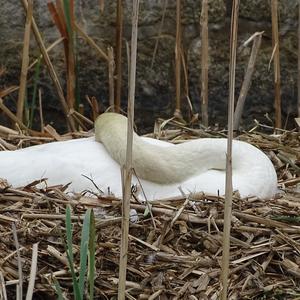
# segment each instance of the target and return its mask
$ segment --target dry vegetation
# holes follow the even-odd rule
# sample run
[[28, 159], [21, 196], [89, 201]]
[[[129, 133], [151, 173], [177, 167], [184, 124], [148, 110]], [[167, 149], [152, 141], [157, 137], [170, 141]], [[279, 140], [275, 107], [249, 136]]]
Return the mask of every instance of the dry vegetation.
[[[16, 290], [22, 286], [25, 291], [28, 285], [35, 293], [35, 298], [55, 298], [54, 279], [58, 280], [67, 299], [73, 299], [73, 286], [66, 253], [66, 233], [65, 216], [67, 204], [72, 206], [74, 266], [76, 270], [79, 266], [82, 220], [87, 207], [93, 207], [96, 218], [96, 274], [95, 289], [96, 299], [116, 299], [118, 292], [118, 279], [121, 236], [121, 199], [101, 194], [92, 197], [85, 193], [74, 195], [66, 194], [63, 186], [47, 187], [45, 178], [45, 189], [36, 188], [37, 181], [23, 188], [14, 189], [6, 181], [0, 181], [0, 299], [14, 299]], [[59, 140], [90, 136], [87, 130], [94, 123], [84, 115], [76, 102], [76, 64], [74, 42], [75, 33], [87, 42], [108, 65], [109, 102], [116, 111], [120, 111], [122, 56], [122, 1], [118, 1], [117, 9], [115, 58], [111, 46], [105, 52], [85, 33], [74, 18], [74, 1], [61, 1], [49, 2], [48, 8], [62, 37], [47, 49], [32, 15], [32, 1], [22, 0], [28, 15], [25, 26], [22, 71], [19, 87], [9, 87], [0, 92], [0, 110], [15, 124], [15, 129], [0, 126], [0, 150], [14, 150], [22, 147]], [[138, 201], [138, 197], [131, 197], [130, 207], [138, 212], [138, 217], [130, 226], [126, 287], [126, 298], [131, 299], [218, 299], [221, 293], [220, 283], [224, 216], [224, 198], [200, 193], [173, 199], [162, 199], [146, 204]], [[258, 123], [251, 131], [240, 134], [237, 138], [253, 144], [264, 151], [272, 159], [278, 174], [278, 184], [281, 191], [277, 198], [264, 201], [254, 198], [241, 200], [237, 192], [233, 196], [230, 242], [230, 269], [228, 285], [231, 299], [300, 299], [300, 220], [299, 216], [300, 202], [300, 131], [276, 130], [276, 136], [261, 132], [272, 132], [276, 129]], [[42, 98], [39, 92], [39, 108], [41, 131], [32, 130], [24, 106], [27, 81], [27, 71], [35, 65], [39, 67], [42, 61], [51, 77], [70, 132], [60, 136], [53, 127], [43, 124]], [[188, 139], [203, 137], [227, 137], [227, 131], [190, 128], [177, 121], [172, 120], [155, 127], [155, 131], [150, 136], [178, 143]], [[181, 28], [181, 3], [177, 0], [175, 53], [176, 73], [176, 104], [175, 117], [181, 120], [182, 76], [185, 80], [185, 96], [188, 101], [188, 80], [183, 56]], [[208, 105], [208, 33], [207, 1], [204, 0], [201, 21], [203, 49], [202, 54], [201, 94], [202, 120], [205, 125], [209, 124], [207, 109]], [[277, 1], [273, 0], [272, 6], [275, 82], [276, 124], [280, 127], [281, 121], [280, 98], [280, 79], [277, 13]], [[238, 128], [247, 92], [249, 88], [262, 33], [257, 33], [250, 39], [254, 40], [252, 52], [238, 104], [239, 108], [236, 112], [234, 128]], [[52, 47], [63, 42], [66, 61], [67, 91], [63, 91], [57, 74], [48, 54]], [[32, 31], [42, 56], [29, 66], [28, 57], [30, 35]], [[17, 113], [13, 113], [5, 104], [4, 98], [18, 90]], [[99, 110], [97, 100], [86, 97], [92, 111], [92, 120], [96, 117]], [[33, 285], [29, 286], [30, 270], [36, 268], [37, 273]], [[189, 111], [194, 122], [198, 116], [191, 106]], [[163, 7], [162, 25], [166, 7]], [[163, 128], [168, 122], [170, 127]], [[99, 1], [102, 7], [105, 1]]]
[[[224, 203], [224, 198], [209, 195], [197, 194], [162, 201], [158, 200], [150, 204], [153, 217], [147, 212], [146, 205], [135, 200], [131, 200], [131, 207], [138, 212], [138, 221], [130, 224], [127, 278], [127, 294], [137, 299], [154, 299], [159, 296], [163, 299], [217, 299], [220, 292], [220, 264], [221, 258]], [[108, 299], [117, 294], [119, 255], [119, 248], [121, 236], [121, 201], [117, 199], [100, 195], [96, 199], [83, 195], [70, 196], [63, 192], [63, 187], [49, 187], [43, 190], [38, 189], [33, 185], [20, 189], [14, 189], [2, 185], [0, 197], [0, 233], [2, 238], [0, 271], [4, 277], [8, 292], [14, 287], [19, 277], [15, 241], [13, 235], [12, 224], [16, 224], [16, 230], [20, 248], [24, 286], [26, 287], [32, 261], [32, 248], [34, 243], [38, 243], [37, 274], [35, 286], [36, 291], [53, 294], [53, 277], [57, 278], [68, 296], [72, 291], [72, 281], [69, 273], [65, 249], [65, 210], [67, 204], [71, 204], [73, 213], [75, 266], [79, 266], [79, 253], [80, 235], [83, 214], [87, 206], [94, 207], [96, 217], [96, 270], [97, 278], [95, 283], [97, 298]], [[300, 146], [299, 133], [286, 131], [276, 137], [257, 132], [257, 128], [251, 133], [244, 133], [238, 138], [252, 143], [265, 151], [271, 158], [277, 169], [281, 192], [277, 199], [262, 201], [258, 199], [240, 199], [236, 194], [233, 199], [232, 228], [231, 234], [229, 294], [236, 299], [295, 299], [300, 296], [299, 282], [300, 274], [300, 229], [299, 222]], [[171, 123], [173, 129], [159, 130], [151, 135], [178, 143], [188, 138], [225, 136], [225, 132], [207, 131], [196, 129], [189, 129], [178, 123]], [[38, 140], [5, 133], [1, 130], [2, 146], [8, 149], [27, 143], [35, 144]]]

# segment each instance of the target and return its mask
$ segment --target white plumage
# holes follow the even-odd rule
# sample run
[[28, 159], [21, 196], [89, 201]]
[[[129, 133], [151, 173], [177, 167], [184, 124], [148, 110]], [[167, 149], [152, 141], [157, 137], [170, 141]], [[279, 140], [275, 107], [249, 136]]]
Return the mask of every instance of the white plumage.
[[[123, 116], [112, 113], [106, 113], [99, 116], [95, 124], [96, 138], [92, 137], [33, 146], [21, 150], [0, 152], [0, 178], [4, 178], [15, 187], [23, 186], [43, 178], [48, 178], [48, 185], [66, 184], [72, 182], [68, 189], [71, 192], [80, 192], [84, 190], [97, 191], [93, 183], [84, 176], [90, 177], [100, 189], [105, 192], [109, 190], [117, 196], [122, 196], [120, 165], [124, 164], [126, 153], [127, 119]], [[134, 133], [133, 154], [133, 165], [148, 200], [176, 196], [181, 194], [179, 187], [187, 194], [200, 191], [221, 195], [225, 193], [225, 172], [227, 139], [199, 139], [176, 145], [153, 139], [140, 137]], [[233, 190], [239, 190], [241, 196], [257, 196], [261, 198], [273, 198], [277, 190], [277, 179], [275, 170], [270, 160], [263, 152], [251, 145], [240, 141], [233, 141]], [[138, 184], [137, 178], [133, 177], [133, 183]]]

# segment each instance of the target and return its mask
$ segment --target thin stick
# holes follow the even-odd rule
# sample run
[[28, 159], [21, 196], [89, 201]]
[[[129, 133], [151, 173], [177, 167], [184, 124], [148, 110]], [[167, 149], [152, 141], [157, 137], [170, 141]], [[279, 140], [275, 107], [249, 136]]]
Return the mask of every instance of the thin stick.
[[201, 46], [202, 44], [201, 53], [201, 107], [202, 121], [203, 125], [207, 127], [208, 125], [208, 0], [203, 0], [202, 3], [201, 15], [200, 19], [201, 35]]
[[114, 110], [115, 112], [114, 101], [115, 101], [114, 96], [114, 75], [115, 65], [113, 48], [112, 47], [108, 47], [108, 57], [109, 59], [108, 64], [108, 68], [109, 86], [109, 104], [113, 112]]
[[120, 253], [119, 275], [118, 296], [118, 300], [125, 300], [126, 278], [127, 258], [128, 244], [129, 222], [130, 201], [131, 193], [132, 165], [132, 154], [133, 134], [134, 112], [135, 85], [136, 77], [136, 68], [137, 46], [138, 22], [138, 18], [139, 0], [134, 0], [133, 3], [132, 28], [131, 49], [130, 72], [129, 84], [128, 107], [127, 114], [128, 112], [127, 140], [126, 158], [124, 180], [125, 185], [124, 190], [122, 206], [122, 235]]
[[33, 4], [32, 0], [28, 0], [28, 4], [26, 14], [26, 19], [23, 46], [22, 63], [20, 79], [20, 86], [18, 96], [17, 108], [17, 112], [16, 116], [22, 123], [23, 119], [23, 115], [24, 105], [26, 94], [27, 76], [29, 61], [29, 54], [30, 40], [31, 24], [33, 8]]
[[232, 151], [233, 129], [234, 98], [235, 86], [235, 78], [236, 56], [237, 37], [238, 21], [239, 4], [239, 0], [234, 0], [233, 3], [231, 22], [230, 54], [229, 77], [229, 93], [228, 116], [228, 133], [227, 146], [226, 169], [225, 203], [224, 219], [223, 238], [222, 266], [221, 278], [222, 286], [222, 290], [221, 299], [226, 300], [228, 291], [229, 267], [230, 241], [231, 220], [232, 208]]
[[0, 289], [1, 293], [0, 291], [0, 296], [1, 296], [3, 300], [8, 300], [7, 296], [6, 285], [2, 271], [0, 271], [0, 287], [1, 287]]
[[280, 84], [281, 80], [280, 75], [280, 66], [279, 45], [278, 20], [278, 1], [276, 0], [272, 0], [271, 3], [272, 26], [272, 44], [274, 51], [274, 75], [275, 97], [275, 127], [282, 128], [281, 105]]
[[117, 5], [116, 26], [116, 75], [115, 96], [115, 109], [118, 113], [120, 110], [121, 103], [122, 81], [122, 48], [123, 26], [123, 7], [122, 0], [118, 0]]
[[161, 37], [162, 32], [164, 24], [165, 17], [166, 13], [167, 6], [168, 4], [168, 0], [164, 0], [162, 10], [162, 18], [160, 24], [160, 25], [157, 36], [153, 53], [151, 63], [151, 70], [153, 67], [154, 63], [158, 47], [160, 37]]
[[26, 296], [26, 300], [31, 300], [33, 296], [34, 286], [35, 288], [35, 282], [37, 270], [38, 251], [38, 243], [34, 243], [32, 247], [32, 257], [31, 266], [30, 275], [27, 292]]
[[234, 130], [238, 130], [240, 122], [244, 107], [246, 97], [251, 84], [252, 76], [254, 72], [254, 68], [257, 56], [261, 43], [262, 36], [263, 32], [259, 32], [261, 33], [255, 33], [255, 38], [254, 36], [253, 43], [251, 53], [248, 64], [241, 90], [239, 96], [236, 107], [234, 115]]
[[4, 113], [5, 114], [14, 122], [19, 125], [21, 129], [23, 129], [27, 131], [29, 129], [23, 124], [24, 123], [20, 121], [9, 109], [3, 102], [3, 100], [4, 99], [0, 98], [0, 111], [1, 109]]
[[[51, 51], [53, 49], [63, 41], [64, 41], [65, 38], [63, 37], [58, 38], [53, 44], [52, 44], [48, 47], [46, 49], [47, 53]], [[29, 70], [35, 66], [37, 64], [39, 60], [43, 58], [42, 54], [41, 56], [40, 54], [37, 59], [36, 59], [29, 65], [28, 70]]]
[[176, 3], [176, 31], [175, 52], [175, 71], [176, 91], [176, 105], [174, 115], [175, 117], [182, 118], [181, 109], [181, 0], [177, 0]]
[[76, 32], [90, 45], [90, 46], [96, 50], [100, 57], [107, 61], [108, 63], [109, 59], [108, 56], [95, 42], [92, 38], [85, 33], [77, 23], [74, 24]]
[[22, 262], [20, 254], [20, 246], [18, 240], [16, 226], [14, 222], [12, 225], [13, 236], [17, 254], [18, 275], [19, 283], [18, 281], [17, 288], [17, 293], [16, 291], [17, 296], [17, 300], [22, 299], [23, 299], [23, 277], [22, 266]]
[[300, 118], [300, 0], [298, 0], [298, 80], [297, 84], [298, 92], [298, 118]]
[[[66, 24], [67, 22], [67, 45], [68, 43], [67, 52], [66, 62], [67, 66], [67, 101], [69, 109], [70, 109], [74, 108], [75, 100], [76, 78], [75, 64], [76, 64], [75, 58], [74, 37], [75, 24], [74, 19], [74, 0], [69, 0], [69, 11], [64, 10], [65, 20]], [[70, 21], [69, 19], [70, 24], [68, 24], [68, 19], [66, 16], [70, 16]]]
[[45, 127], [44, 122], [43, 114], [42, 99], [42, 91], [40, 87], [38, 93], [39, 104], [39, 108], [40, 120], [41, 132], [44, 132], [44, 125]]
[[[57, 75], [52, 64], [41, 36], [36, 23], [33, 17], [32, 18], [32, 27], [35, 38], [42, 54], [48, 69], [49, 73], [50, 76], [54, 84], [56, 89], [65, 115], [69, 125], [72, 131], [76, 131], [76, 129], [74, 121], [69, 113], [69, 109], [64, 96], [63, 90], [61, 86]], [[26, 10], [27, 10], [28, 5], [27, 0], [22, 0], [23, 5]]]

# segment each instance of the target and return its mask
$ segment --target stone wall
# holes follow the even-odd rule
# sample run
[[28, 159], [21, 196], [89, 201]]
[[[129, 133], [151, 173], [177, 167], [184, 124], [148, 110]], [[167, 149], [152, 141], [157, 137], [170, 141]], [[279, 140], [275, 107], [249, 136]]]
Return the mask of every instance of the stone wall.
[[[151, 65], [156, 39], [158, 35], [161, 22], [164, 0], [140, 0], [140, 7], [136, 97], [136, 119], [139, 125], [150, 128], [156, 116], [168, 117], [173, 114], [175, 94], [174, 58], [176, 1], [168, 1], [164, 22], [153, 66]], [[274, 111], [273, 65], [268, 66], [272, 54], [270, 0], [240, 1], [239, 46], [256, 31], [265, 31], [251, 88], [247, 97], [243, 125], [250, 125], [254, 118], [266, 121], [264, 114], [269, 113], [272, 119]], [[210, 123], [226, 124], [228, 89], [229, 38], [231, 0], [209, 0], [209, 113]], [[297, 94], [297, 1], [291, 0], [279, 1], [281, 74], [282, 82], [281, 90], [284, 123], [287, 115], [291, 125], [296, 112]], [[24, 11], [19, 0], [4, 1], [0, 0], [0, 67], [6, 71], [0, 78], [0, 89], [19, 83], [24, 25]], [[187, 64], [190, 96], [195, 110], [199, 111], [199, 86], [201, 70], [200, 61], [201, 45], [199, 19], [201, 8], [201, 0], [183, 0], [182, 5], [182, 16], [183, 44]], [[93, 0], [75, 0], [76, 6], [77, 20], [88, 34], [104, 49], [115, 43], [115, 27], [116, 1], [104, 1], [104, 11], [100, 12], [99, 1]], [[78, 39], [78, 47], [79, 81], [81, 100], [86, 106], [85, 95], [94, 96], [107, 108], [108, 102], [108, 86], [107, 65], [83, 40]], [[39, 86], [43, 87], [43, 102], [47, 122], [54, 122], [56, 128], [63, 128], [64, 121], [55, 90], [44, 66]], [[42, 0], [34, 0], [34, 16], [48, 46], [60, 36], [51, 20], [46, 1]], [[131, 22], [131, 1], [124, 0], [124, 44], [123, 71], [124, 83], [122, 105], [126, 108], [127, 82], [127, 64], [126, 43], [130, 44]], [[237, 97], [242, 82], [250, 53], [251, 46], [238, 52], [236, 87]], [[64, 61], [63, 49], [59, 45], [50, 54], [61, 81], [65, 86]], [[31, 61], [40, 53], [32, 37], [31, 52]], [[17, 95], [13, 94], [5, 99], [5, 103], [13, 109]], [[32, 91], [31, 80], [29, 82], [28, 96]], [[183, 97], [183, 102], [186, 107], [186, 102]], [[33, 72], [29, 75], [32, 79]]]

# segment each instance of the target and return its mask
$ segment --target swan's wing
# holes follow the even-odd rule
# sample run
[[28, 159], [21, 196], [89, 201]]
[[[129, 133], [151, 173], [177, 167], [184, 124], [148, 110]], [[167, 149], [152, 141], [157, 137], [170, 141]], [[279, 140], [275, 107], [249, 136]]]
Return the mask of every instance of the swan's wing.
[[4, 151], [0, 152], [0, 178], [6, 178], [10, 184], [16, 187], [26, 185], [34, 181], [44, 178], [48, 178], [48, 184], [52, 185], [72, 183], [69, 190], [74, 191], [81, 191], [87, 189], [96, 190], [92, 182], [83, 176], [84, 175], [90, 178], [102, 189], [106, 188], [110, 185], [120, 192], [120, 184], [114, 184], [120, 176], [120, 168], [116, 163], [108, 154], [102, 145], [94, 140], [94, 138], [87, 138], [46, 144], [30, 147], [15, 151]]

